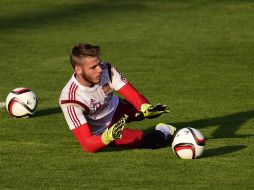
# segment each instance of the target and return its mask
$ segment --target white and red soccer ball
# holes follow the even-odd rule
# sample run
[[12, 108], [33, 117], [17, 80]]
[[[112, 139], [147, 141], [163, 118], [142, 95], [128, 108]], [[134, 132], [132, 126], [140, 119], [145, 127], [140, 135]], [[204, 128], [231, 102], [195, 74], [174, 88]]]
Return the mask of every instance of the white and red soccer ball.
[[203, 154], [205, 147], [205, 139], [202, 133], [196, 129], [189, 127], [181, 129], [175, 133], [174, 138], [172, 144], [172, 148], [175, 155], [183, 159], [194, 159], [201, 156]]
[[6, 99], [6, 108], [10, 115], [14, 117], [21, 118], [26, 118], [32, 116], [37, 110], [38, 100], [36, 95], [32, 90], [28, 88], [20, 87], [21, 88], [16, 88], [11, 91], [8, 95]]

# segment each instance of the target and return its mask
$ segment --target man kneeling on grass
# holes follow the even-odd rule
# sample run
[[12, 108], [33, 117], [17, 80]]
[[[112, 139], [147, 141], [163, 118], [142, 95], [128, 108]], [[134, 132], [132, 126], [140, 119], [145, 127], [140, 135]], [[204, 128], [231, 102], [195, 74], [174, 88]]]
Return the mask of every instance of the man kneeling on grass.
[[[167, 142], [171, 139], [176, 129], [170, 125], [160, 123], [151, 131], [145, 132], [128, 128], [125, 128], [126, 123], [134, 121], [140, 121], [146, 118], [151, 119], [159, 116], [163, 113], [169, 112], [165, 105], [157, 104], [152, 106], [147, 99], [142, 95], [110, 64], [104, 61], [100, 60], [100, 47], [87, 44], [78, 44], [73, 47], [70, 57], [71, 64], [74, 70], [74, 74], [63, 89], [60, 96], [59, 103], [63, 112], [68, 125], [73, 134], [78, 140], [84, 151], [89, 152], [94, 152], [99, 151], [110, 144], [114, 146], [138, 148], [157, 148], [166, 146]], [[112, 92], [116, 91], [126, 99], [121, 99]]]

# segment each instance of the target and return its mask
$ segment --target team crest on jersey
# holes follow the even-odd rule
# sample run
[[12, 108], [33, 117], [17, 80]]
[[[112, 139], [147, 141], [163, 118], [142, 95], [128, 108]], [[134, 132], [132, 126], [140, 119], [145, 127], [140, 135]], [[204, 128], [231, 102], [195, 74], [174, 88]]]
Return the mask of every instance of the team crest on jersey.
[[112, 92], [113, 91], [109, 84], [107, 83], [103, 85], [102, 88], [103, 92], [106, 94], [108, 94]]

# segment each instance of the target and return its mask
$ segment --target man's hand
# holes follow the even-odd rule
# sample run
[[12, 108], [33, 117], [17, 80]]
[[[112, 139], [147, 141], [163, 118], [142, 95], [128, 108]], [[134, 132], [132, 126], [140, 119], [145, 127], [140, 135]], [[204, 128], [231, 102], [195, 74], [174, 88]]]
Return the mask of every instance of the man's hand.
[[103, 143], [107, 145], [108, 144], [116, 139], [118, 139], [122, 138], [122, 132], [125, 126], [127, 118], [129, 117], [126, 114], [112, 126], [111, 127], [106, 129], [103, 133], [101, 137]]
[[168, 110], [166, 105], [163, 105], [159, 103], [159, 104], [154, 105], [154, 106], [150, 104], [142, 104], [141, 109], [141, 111], [135, 114], [136, 118], [140, 119], [141, 120], [145, 118], [146, 118], [150, 119], [155, 118], [159, 116], [163, 113], [167, 113], [170, 111]]

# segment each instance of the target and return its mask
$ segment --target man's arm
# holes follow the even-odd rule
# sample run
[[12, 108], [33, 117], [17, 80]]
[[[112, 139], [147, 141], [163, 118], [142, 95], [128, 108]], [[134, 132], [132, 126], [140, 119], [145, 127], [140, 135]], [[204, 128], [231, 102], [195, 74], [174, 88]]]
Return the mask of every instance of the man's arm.
[[158, 104], [154, 105], [154, 106], [150, 104], [148, 100], [142, 95], [123, 77], [121, 73], [114, 68], [115, 67], [110, 66], [112, 79], [112, 83], [114, 90], [118, 91], [119, 93], [139, 111], [136, 115], [137, 118], [141, 120], [145, 118], [152, 119], [150, 118], [155, 118], [159, 116], [163, 113], [168, 113], [169, 111], [166, 105]]
[[155, 118], [159, 116], [163, 113], [168, 113], [169, 111], [166, 105], [158, 104], [154, 105], [149, 104], [149, 101], [134, 88], [130, 83], [126, 83], [118, 92], [128, 101], [134, 105], [137, 110], [139, 110], [139, 112], [137, 112], [136, 116], [138, 119], [142, 119], [146, 118], [150, 119]]
[[138, 110], [141, 110], [141, 105], [147, 103], [149, 103], [149, 101], [134, 88], [126, 79], [121, 73], [110, 64], [108, 62], [108, 66], [109, 76], [112, 83], [112, 85], [115, 91], [116, 91], [120, 94], [129, 102]]
[[85, 107], [81, 102], [75, 101], [77, 102], [66, 101], [62, 100], [60, 104], [65, 117], [66, 121], [74, 136], [76, 137], [84, 151], [89, 152], [95, 152], [100, 150], [106, 146], [102, 141], [100, 136], [93, 136], [92, 131], [91, 133], [90, 127], [84, 115]]
[[103, 132], [102, 135], [94, 136], [91, 131], [86, 119], [84, 113], [89, 111], [86, 105], [83, 104], [83, 103], [76, 100], [75, 101], [71, 100], [61, 100], [60, 105], [67, 123], [73, 134], [77, 139], [85, 152], [96, 152], [107, 146], [108, 144], [116, 139], [121, 138], [122, 133], [127, 117], [126, 115], [122, 118], [111, 127]]
[[89, 126], [87, 123], [79, 127], [72, 130], [72, 131], [74, 135], [78, 140], [84, 151], [92, 153], [96, 152], [102, 149], [108, 145], [108, 144], [116, 139], [120, 139], [122, 136], [122, 132], [124, 128], [127, 119], [127, 115], [124, 115], [123, 117], [112, 126], [111, 127], [106, 129], [102, 134], [103, 135], [93, 136], [92, 134]]
[[72, 130], [73, 135], [76, 137], [84, 151], [92, 153], [96, 152], [102, 149], [108, 145], [106, 143], [105, 145], [102, 141], [101, 135], [95, 136], [93, 136], [90, 129], [89, 124], [88, 125], [87, 123], [80, 126], [79, 127]]
[[123, 86], [123, 87], [118, 90], [119, 94], [120, 94], [129, 102], [138, 110], [142, 110], [141, 109], [142, 104], [149, 104], [149, 101], [142, 95], [128, 82]]

